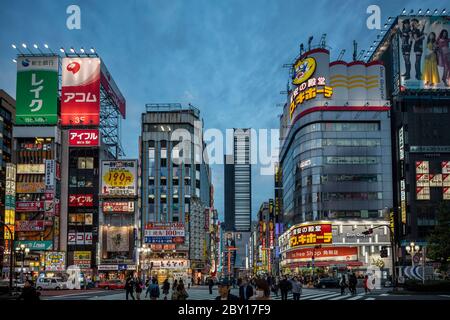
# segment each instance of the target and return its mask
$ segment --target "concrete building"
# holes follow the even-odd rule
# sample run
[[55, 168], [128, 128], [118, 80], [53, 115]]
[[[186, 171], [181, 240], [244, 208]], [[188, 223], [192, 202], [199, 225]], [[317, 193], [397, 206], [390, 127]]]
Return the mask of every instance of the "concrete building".
[[[142, 263], [143, 268], [160, 279], [179, 277], [190, 279], [204, 269], [204, 262], [197, 259], [201, 256], [200, 249], [204, 244], [204, 220], [205, 208], [210, 208], [211, 202], [211, 173], [207, 160], [202, 157], [204, 144], [202, 132], [203, 123], [198, 109], [191, 106], [184, 108], [179, 104], [147, 104], [146, 113], [142, 114], [142, 123], [140, 152], [141, 174], [141, 245], [151, 248], [151, 253]], [[176, 259], [176, 266], [171, 268], [165, 267], [166, 259]], [[161, 232], [167, 234], [168, 230], [174, 231], [177, 236], [173, 237], [168, 236], [162, 237]], [[173, 254], [162, 254], [168, 250]], [[156, 262], [152, 267], [151, 261]], [[155, 230], [161, 231], [157, 234]]]
[[[379, 62], [365, 63], [361, 61], [336, 61], [330, 62], [330, 54], [327, 49], [320, 47], [302, 53], [293, 64], [292, 88], [280, 119], [280, 130], [281, 147], [279, 155], [281, 182], [277, 187], [282, 196], [282, 217], [285, 231], [280, 240], [283, 268], [285, 272], [305, 268], [311, 261], [310, 251], [318, 244], [329, 244], [336, 247], [336, 252], [321, 261], [321, 268], [331, 273], [339, 265], [363, 272], [374, 261], [381, 261], [386, 268], [390, 262], [390, 258], [379, 258], [382, 246], [389, 246], [387, 209], [392, 207], [392, 173], [390, 123], [389, 115], [390, 107], [386, 95], [384, 66]], [[361, 232], [375, 225], [380, 227], [369, 237], [363, 237]], [[332, 232], [333, 238], [331, 243], [319, 232], [328, 228], [333, 229], [326, 232], [328, 237]], [[346, 231], [346, 226], [352, 226], [352, 232]], [[323, 223], [327, 227], [315, 226]], [[337, 242], [337, 237], [345, 239]], [[306, 236], [300, 236], [304, 230]], [[306, 238], [308, 232], [313, 234]]]
[[[4, 90], [0, 90], [0, 220], [13, 227], [12, 221], [6, 217], [6, 209], [9, 213], [12, 208], [11, 195], [6, 193], [6, 185], [7, 181], [6, 177], [7, 167], [7, 163], [13, 163], [13, 151], [12, 147], [13, 127], [15, 119], [15, 100], [8, 94]], [[10, 242], [10, 237], [9, 232], [5, 232], [5, 229], [2, 225], [0, 232], [0, 274], [9, 274], [9, 267], [3, 271], [3, 266], [9, 266], [9, 256], [3, 254], [9, 251]]]

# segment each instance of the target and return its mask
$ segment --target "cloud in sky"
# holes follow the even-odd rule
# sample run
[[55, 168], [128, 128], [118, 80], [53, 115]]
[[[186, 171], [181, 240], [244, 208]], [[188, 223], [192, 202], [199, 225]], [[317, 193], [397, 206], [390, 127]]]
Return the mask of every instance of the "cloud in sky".
[[[406, 5], [408, 9], [441, 8], [442, 1], [413, 1], [393, 3], [393, 1], [312, 1], [236, 0], [214, 1], [208, 0], [94, 1], [2, 0], [2, 17], [0, 25], [0, 86], [15, 97], [15, 66], [11, 61], [15, 53], [10, 47], [11, 43], [48, 43], [55, 51], [60, 47], [94, 47], [101, 56], [127, 100], [127, 118], [122, 125], [122, 141], [128, 157], [137, 157], [141, 113], [145, 111], [144, 104], [151, 102], [189, 102], [200, 109], [206, 128], [217, 128], [221, 130], [235, 127], [278, 128], [278, 116], [283, 110], [275, 105], [285, 102], [286, 97], [279, 92], [285, 90], [288, 75], [281, 65], [291, 62], [298, 55], [300, 42], [306, 44], [309, 36], [314, 35], [313, 43], [317, 43], [323, 33], [327, 33], [327, 43], [332, 49], [332, 57], [336, 58], [341, 49], [347, 49], [344, 59], [351, 60], [352, 40], [358, 41], [360, 49], [368, 49], [379, 31], [366, 29], [366, 8], [374, 3], [380, 6], [383, 24], [388, 17], [398, 14]], [[257, 166], [253, 171], [253, 214], [257, 212], [261, 202], [273, 196], [273, 178], [260, 175]], [[82, 30], [67, 30], [66, 25], [66, 7], [75, 3], [81, 7]], [[216, 208], [223, 214], [223, 167], [213, 166]]]

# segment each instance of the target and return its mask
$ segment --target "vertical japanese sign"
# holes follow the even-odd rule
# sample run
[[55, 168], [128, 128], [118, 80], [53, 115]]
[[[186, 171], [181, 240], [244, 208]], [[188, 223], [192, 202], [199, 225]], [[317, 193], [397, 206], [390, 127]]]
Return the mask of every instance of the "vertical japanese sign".
[[55, 160], [45, 160], [45, 187], [46, 191], [54, 190], [55, 184]]
[[15, 222], [15, 211], [16, 179], [16, 166], [11, 163], [6, 163], [6, 173], [5, 204], [5, 210], [4, 223], [8, 226], [12, 233], [12, 238], [8, 228], [4, 227], [5, 248], [8, 248], [9, 244], [7, 242], [14, 238]]
[[51, 56], [49, 57], [19, 57], [17, 62], [16, 113], [16, 125], [46, 125], [57, 124], [58, 119], [57, 112], [58, 80], [58, 56]]
[[62, 82], [61, 105], [61, 121], [62, 125], [80, 126], [89, 125], [99, 125], [100, 101], [100, 65], [101, 63], [99, 58], [64, 58], [62, 64]]

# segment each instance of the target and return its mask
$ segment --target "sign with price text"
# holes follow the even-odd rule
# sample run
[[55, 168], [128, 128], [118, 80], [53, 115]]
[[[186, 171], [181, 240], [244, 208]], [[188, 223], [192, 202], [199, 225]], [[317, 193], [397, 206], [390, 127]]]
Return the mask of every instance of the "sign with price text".
[[134, 197], [137, 193], [137, 160], [116, 160], [114, 161], [102, 161], [102, 170], [101, 177], [102, 175], [101, 192], [102, 196], [122, 197]]

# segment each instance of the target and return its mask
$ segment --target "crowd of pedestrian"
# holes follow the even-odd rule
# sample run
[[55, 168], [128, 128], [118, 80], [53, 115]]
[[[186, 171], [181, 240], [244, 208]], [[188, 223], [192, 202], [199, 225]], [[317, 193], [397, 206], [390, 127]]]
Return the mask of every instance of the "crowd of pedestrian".
[[185, 287], [185, 285], [182, 279], [175, 279], [171, 285], [167, 278], [160, 287], [157, 278], [153, 277], [149, 279], [144, 283], [140, 278], [134, 277], [129, 276], [126, 280], [124, 289], [126, 294], [126, 300], [132, 299], [133, 300], [141, 300], [141, 295], [144, 290], [145, 292], [144, 299], [156, 300], [160, 299], [164, 300], [168, 300], [170, 295], [171, 300], [186, 300], [189, 296]]

